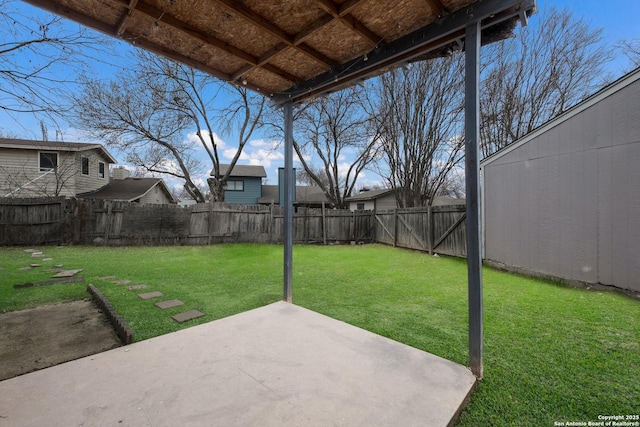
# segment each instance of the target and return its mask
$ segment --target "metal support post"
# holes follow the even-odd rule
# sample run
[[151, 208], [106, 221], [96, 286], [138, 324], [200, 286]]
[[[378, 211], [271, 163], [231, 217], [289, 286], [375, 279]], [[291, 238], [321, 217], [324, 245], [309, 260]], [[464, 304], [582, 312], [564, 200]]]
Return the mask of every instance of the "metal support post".
[[474, 375], [480, 379], [483, 375], [483, 314], [482, 291], [482, 266], [480, 232], [479, 144], [480, 137], [479, 124], [479, 68], [481, 37], [481, 31], [480, 20], [466, 25], [465, 42], [465, 170], [466, 192], [466, 234], [468, 274], [469, 322], [469, 357], [470, 367]]
[[293, 196], [292, 192], [294, 179], [293, 172], [293, 106], [291, 102], [284, 103], [284, 129], [285, 133], [284, 140], [285, 145], [284, 150], [284, 170], [284, 251], [284, 283], [283, 300], [287, 302], [292, 302], [292, 258], [293, 236]]

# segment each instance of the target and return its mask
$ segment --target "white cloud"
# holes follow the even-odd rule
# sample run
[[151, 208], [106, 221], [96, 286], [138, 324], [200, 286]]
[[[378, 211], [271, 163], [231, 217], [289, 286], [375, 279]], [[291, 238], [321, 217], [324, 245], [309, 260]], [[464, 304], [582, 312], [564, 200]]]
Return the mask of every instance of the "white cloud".
[[[256, 165], [260, 165], [266, 168], [271, 168], [273, 163], [278, 163], [284, 161], [284, 154], [278, 149], [280, 142], [278, 141], [259, 139], [249, 141], [245, 146], [239, 158], [240, 161], [245, 164]], [[228, 148], [222, 152], [223, 157], [231, 161], [236, 154], [238, 148]]]
[[[218, 149], [224, 149], [227, 145], [226, 143], [218, 134], [214, 132], [210, 135], [209, 132], [204, 129], [200, 131], [204, 138], [206, 145], [212, 150], [211, 138], [209, 137], [212, 136], [216, 144]], [[196, 131], [187, 134], [186, 138], [189, 143], [195, 147], [199, 149], [204, 150], [202, 143], [199, 138]]]

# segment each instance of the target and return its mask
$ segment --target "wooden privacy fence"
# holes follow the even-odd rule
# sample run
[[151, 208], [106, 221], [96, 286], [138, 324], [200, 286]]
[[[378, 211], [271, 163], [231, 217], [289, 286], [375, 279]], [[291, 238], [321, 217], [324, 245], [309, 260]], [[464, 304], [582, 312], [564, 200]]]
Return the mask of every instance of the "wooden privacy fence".
[[373, 240], [395, 246], [425, 251], [431, 254], [436, 253], [466, 257], [466, 210], [464, 205], [451, 205], [449, 206], [439, 206], [388, 210], [375, 212], [375, 218], [377, 225]]
[[[83, 244], [124, 245], [196, 245], [216, 243], [245, 242], [279, 243], [283, 241], [284, 210], [277, 206], [261, 206], [214, 203], [198, 204], [186, 207], [171, 205], [140, 205], [135, 203], [90, 199], [41, 198], [37, 199], [0, 199], [0, 245]], [[293, 219], [294, 243], [341, 243], [353, 241], [371, 241], [374, 218], [371, 212], [354, 212], [343, 210], [298, 208]]]
[[[217, 203], [198, 204], [186, 207], [171, 205], [140, 205], [135, 203], [90, 199], [43, 198], [39, 199], [0, 199], [0, 245], [82, 244], [125, 245], [199, 245], [217, 243], [246, 242], [277, 243], [283, 242], [284, 210], [277, 206], [238, 205]], [[378, 242], [396, 246], [457, 256], [465, 256], [465, 206], [453, 206], [379, 211], [357, 211], [325, 209], [298, 208], [293, 215], [294, 243], [343, 243]]]

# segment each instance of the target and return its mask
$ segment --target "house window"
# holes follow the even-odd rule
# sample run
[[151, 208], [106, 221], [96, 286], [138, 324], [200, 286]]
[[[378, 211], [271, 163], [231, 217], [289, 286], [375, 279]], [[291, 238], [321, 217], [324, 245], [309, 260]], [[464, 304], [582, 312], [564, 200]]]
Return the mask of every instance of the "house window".
[[229, 180], [228, 182], [227, 180], [227, 185], [226, 190], [229, 191], [243, 191], [244, 189], [244, 182], [241, 180]]
[[81, 162], [81, 171], [82, 175], [89, 175], [89, 158], [85, 157], [82, 157]]
[[365, 206], [365, 204], [363, 203], [357, 203], [357, 210], [364, 210]]
[[103, 162], [99, 162], [98, 165], [98, 177], [101, 178], [105, 178], [105, 165]]
[[58, 153], [52, 152], [39, 152], [39, 171], [44, 172], [56, 169], [58, 166]]

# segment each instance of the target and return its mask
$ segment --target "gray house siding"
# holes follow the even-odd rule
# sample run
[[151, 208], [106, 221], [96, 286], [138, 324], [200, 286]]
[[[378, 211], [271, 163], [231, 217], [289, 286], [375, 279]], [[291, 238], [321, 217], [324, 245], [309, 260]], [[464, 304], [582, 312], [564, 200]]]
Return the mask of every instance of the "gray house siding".
[[[108, 184], [109, 180], [109, 164], [107, 159], [100, 154], [98, 150], [88, 150], [76, 154], [76, 159], [75, 190], [76, 194], [94, 190]], [[89, 164], [88, 175], [82, 175], [82, 158], [85, 157], [89, 159]], [[105, 173], [104, 177], [99, 177], [99, 163], [103, 163], [105, 168]]]
[[610, 285], [640, 291], [640, 195], [640, 70], [629, 75], [516, 143], [510, 148], [482, 162], [485, 258], [510, 266], [563, 279]]
[[262, 179], [255, 177], [233, 177], [228, 180], [239, 181], [243, 181], [243, 191], [225, 191], [225, 202], [229, 203], [248, 204], [258, 204], [258, 199], [262, 196], [261, 191]]

